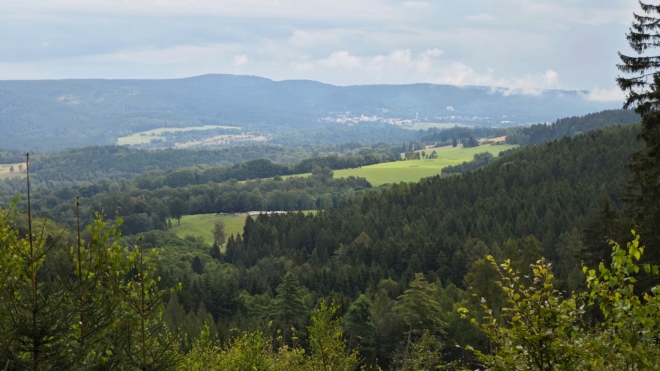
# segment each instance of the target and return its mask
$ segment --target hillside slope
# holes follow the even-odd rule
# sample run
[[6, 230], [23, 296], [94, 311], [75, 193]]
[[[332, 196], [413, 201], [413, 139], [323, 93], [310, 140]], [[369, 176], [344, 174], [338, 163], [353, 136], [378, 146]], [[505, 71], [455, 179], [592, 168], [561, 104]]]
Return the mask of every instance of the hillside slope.
[[508, 94], [489, 87], [461, 87], [427, 84], [351, 86], [341, 87], [310, 81], [274, 81], [259, 77], [226, 75], [206, 75], [196, 77], [168, 80], [60, 80], [38, 81], [0, 81], [0, 130], [4, 133], [0, 139], [0, 149], [53, 149], [115, 143], [117, 138], [137, 132], [162, 127], [181, 127], [205, 125], [237, 125], [247, 130], [275, 132], [284, 127], [303, 128], [322, 125], [337, 125], [332, 119], [345, 115], [350, 117], [371, 116], [390, 118], [453, 122], [467, 121], [479, 124], [526, 123], [543, 121], [615, 107], [619, 104], [586, 101], [584, 92], [550, 90], [537, 95]]

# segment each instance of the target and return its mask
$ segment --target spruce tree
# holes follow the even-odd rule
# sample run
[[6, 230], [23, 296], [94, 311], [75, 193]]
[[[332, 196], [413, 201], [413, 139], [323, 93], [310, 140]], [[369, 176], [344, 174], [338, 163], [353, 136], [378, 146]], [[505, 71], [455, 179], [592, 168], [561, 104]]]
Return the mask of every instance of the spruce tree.
[[287, 272], [284, 276], [281, 284], [276, 289], [277, 295], [274, 301], [273, 314], [280, 324], [282, 328], [282, 341], [283, 345], [287, 345], [288, 340], [287, 335], [292, 327], [298, 327], [302, 324], [303, 319], [307, 312], [307, 309], [303, 299], [304, 294], [296, 276], [291, 272]]
[[627, 95], [623, 108], [635, 107], [635, 111], [642, 116], [641, 129], [637, 138], [645, 142], [645, 147], [632, 156], [632, 162], [627, 166], [633, 174], [627, 185], [629, 191], [624, 200], [630, 208], [641, 235], [644, 235], [644, 243], [649, 249], [648, 257], [656, 263], [660, 258], [660, 233], [657, 228], [660, 223], [660, 61], [660, 55], [651, 55], [650, 50], [660, 47], [660, 6], [640, 2], [642, 14], [634, 14], [634, 20], [626, 36], [630, 46], [638, 56], [629, 56], [619, 53], [622, 63], [618, 65], [619, 70], [633, 76], [617, 77], [617, 83]]
[[443, 319], [441, 308], [438, 302], [434, 300], [432, 296], [436, 289], [433, 285], [428, 282], [422, 273], [416, 273], [414, 281], [410, 283], [409, 287], [398, 299], [392, 310], [400, 314], [409, 327], [407, 335], [406, 347], [404, 357], [404, 364], [410, 353], [410, 348], [413, 332], [426, 329], [443, 332], [447, 324]]
[[375, 327], [371, 311], [371, 303], [365, 295], [360, 295], [350, 306], [343, 320], [343, 329], [346, 334], [348, 339], [347, 346], [348, 350], [355, 349], [359, 352], [361, 360], [361, 365], [370, 366], [374, 365], [376, 360]]

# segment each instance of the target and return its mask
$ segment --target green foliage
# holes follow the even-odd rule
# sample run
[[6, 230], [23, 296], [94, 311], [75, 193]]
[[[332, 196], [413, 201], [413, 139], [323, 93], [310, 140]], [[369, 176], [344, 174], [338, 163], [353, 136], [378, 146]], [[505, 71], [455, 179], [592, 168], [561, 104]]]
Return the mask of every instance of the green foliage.
[[354, 349], [358, 351], [360, 356], [362, 365], [373, 366], [376, 360], [376, 355], [375, 332], [376, 329], [371, 311], [371, 303], [365, 295], [360, 295], [350, 306], [344, 317], [343, 324], [343, 330], [348, 339], [347, 344], [348, 349]]
[[519, 272], [513, 269], [509, 260], [498, 266], [492, 257], [488, 256], [488, 260], [497, 271], [500, 277], [498, 284], [506, 295], [509, 306], [502, 308], [502, 316], [506, 324], [502, 324], [495, 316], [486, 301], [482, 298], [482, 306], [485, 311], [482, 328], [494, 345], [493, 353], [476, 352], [479, 359], [489, 370], [536, 370], [540, 371], [561, 370], [581, 370], [578, 360], [583, 356], [580, 351], [583, 345], [577, 335], [581, 328], [581, 319], [585, 307], [576, 296], [564, 300], [559, 291], [555, 289], [552, 281], [554, 276], [550, 270], [551, 264], [544, 260], [540, 260], [532, 266], [531, 284], [527, 287], [521, 279]]
[[319, 308], [314, 310], [311, 317], [311, 325], [309, 329], [311, 354], [307, 362], [307, 369], [311, 371], [351, 371], [355, 370], [358, 364], [358, 354], [355, 350], [347, 352], [340, 325], [341, 318], [333, 318], [337, 311], [338, 307], [334, 306], [328, 306], [322, 302]]
[[214, 239], [214, 243], [219, 246], [225, 245], [224, 244], [226, 240], [225, 225], [225, 223], [221, 220], [220, 220], [215, 221], [215, 222], [213, 231], [212, 231]]
[[593, 361], [595, 369], [614, 370], [620, 369], [639, 370], [657, 370], [660, 366], [660, 349], [657, 344], [658, 330], [660, 326], [660, 297], [658, 297], [658, 285], [640, 295], [635, 293], [637, 279], [635, 278], [642, 268], [645, 273], [657, 276], [659, 272], [658, 266], [649, 264], [639, 265], [638, 263], [646, 249], [640, 245], [640, 236], [633, 231], [634, 240], [627, 243], [627, 248], [621, 248], [616, 242], [612, 242], [612, 262], [610, 268], [601, 263], [597, 270], [582, 268], [586, 275], [590, 298], [598, 305], [605, 319], [602, 323], [595, 339], [599, 345], [597, 355]]
[[446, 369], [443, 367], [448, 365], [442, 359], [442, 343], [428, 330], [424, 331], [420, 339], [412, 344], [410, 358], [405, 364], [401, 370], [402, 371], [420, 371], [437, 370]]
[[246, 332], [232, 339], [225, 348], [221, 347], [211, 339], [210, 331], [206, 327], [199, 339], [195, 341], [193, 348], [182, 360], [180, 370], [237, 371], [253, 370], [268, 371], [354, 371], [358, 363], [357, 352], [353, 351], [347, 351], [345, 342], [342, 336], [340, 324], [342, 318], [335, 318], [337, 306], [328, 306], [323, 303], [312, 314], [311, 326], [307, 329], [310, 335], [310, 353], [306, 354], [304, 350], [294, 345], [290, 347], [286, 345], [274, 350], [269, 339], [262, 332]]
[[[485, 311], [482, 327], [494, 346], [493, 352], [474, 351], [485, 369], [494, 370], [653, 370], [660, 368], [660, 350], [656, 343], [657, 329], [660, 324], [660, 301], [657, 295], [657, 286], [639, 296], [635, 292], [636, 276], [643, 267], [645, 274], [658, 275], [658, 266], [637, 264], [646, 250], [640, 244], [640, 238], [633, 230], [634, 240], [624, 249], [612, 241], [612, 262], [609, 269], [603, 262], [597, 269], [582, 268], [586, 276], [587, 291], [566, 296], [554, 288], [551, 265], [543, 259], [532, 265], [531, 286], [523, 284], [519, 272], [513, 269], [508, 260], [498, 266], [490, 255], [489, 260], [500, 276], [499, 285], [507, 296], [509, 305], [503, 309], [504, 324], [494, 316], [493, 311], [484, 300], [482, 304]], [[588, 327], [584, 321], [587, 308], [597, 304], [604, 319], [593, 328]], [[466, 317], [468, 310], [460, 307], [459, 312]]]

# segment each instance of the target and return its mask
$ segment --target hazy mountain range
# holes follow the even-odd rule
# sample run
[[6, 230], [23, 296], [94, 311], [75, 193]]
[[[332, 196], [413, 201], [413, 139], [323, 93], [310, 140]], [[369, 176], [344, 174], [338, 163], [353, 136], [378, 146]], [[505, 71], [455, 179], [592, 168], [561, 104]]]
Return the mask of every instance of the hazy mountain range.
[[527, 94], [489, 87], [471, 86], [463, 87], [430, 84], [338, 86], [303, 80], [274, 81], [260, 77], [228, 75], [206, 75], [181, 79], [155, 80], [104, 80], [98, 79], [15, 81], [0, 81], [0, 149], [53, 149], [115, 143], [118, 137], [154, 128], [194, 126], [203, 124], [241, 126], [243, 130], [265, 132], [276, 136], [285, 129], [307, 130], [346, 123], [345, 119], [367, 116], [377, 121], [450, 122], [503, 126], [549, 121], [563, 117], [620, 107], [620, 103], [588, 101], [587, 92], [552, 90]]

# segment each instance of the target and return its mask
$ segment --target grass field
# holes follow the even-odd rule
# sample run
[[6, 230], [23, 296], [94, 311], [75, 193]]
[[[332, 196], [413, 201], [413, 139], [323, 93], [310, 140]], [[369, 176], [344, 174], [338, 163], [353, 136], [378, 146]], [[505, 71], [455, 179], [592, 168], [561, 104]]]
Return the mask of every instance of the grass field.
[[136, 133], [129, 136], [122, 137], [117, 139], [117, 145], [129, 145], [150, 143], [151, 140], [156, 139], [166, 139], [161, 134], [168, 132], [181, 132], [197, 130], [226, 129], [240, 130], [242, 128], [240, 127], [210, 125], [202, 125], [204, 126], [199, 126], [180, 128], [159, 128]]
[[201, 214], [199, 215], [187, 215], [182, 217], [180, 226], [177, 226], [176, 220], [172, 220], [172, 230], [178, 237], [183, 238], [187, 235], [192, 235], [196, 237], [200, 236], [204, 238], [206, 244], [212, 246], [214, 239], [212, 232], [217, 220], [222, 220], [225, 224], [225, 232], [227, 236], [239, 233], [242, 233], [243, 228], [247, 214], [224, 215], [208, 214]]
[[472, 125], [456, 123], [424, 123], [422, 124], [417, 124], [410, 126], [401, 126], [401, 128], [411, 130], [426, 130], [432, 128], [445, 129], [452, 128], [456, 126], [463, 127], [472, 127]]
[[[461, 148], [463, 147], [436, 149], [439, 157], [435, 159], [412, 160], [384, 163], [352, 169], [338, 170], [333, 170], [335, 178], [345, 178], [351, 176], [366, 178], [373, 186], [377, 186], [388, 183], [409, 182], [415, 182], [423, 178], [435, 175], [440, 174], [442, 168], [464, 162], [473, 160], [474, 153], [489, 152], [496, 156], [502, 151], [517, 147], [514, 145], [486, 145], [469, 148]], [[308, 176], [311, 174], [301, 174], [293, 176]], [[431, 153], [433, 149], [426, 150], [427, 154]]]
[[[25, 163], [16, 163], [14, 164], [0, 164], [0, 179], [18, 178], [26, 176], [25, 169]], [[23, 171], [19, 171], [19, 165], [23, 165]], [[11, 167], [13, 167], [15, 171], [10, 171]]]
[[[212, 214], [189, 215], [183, 216], [181, 220], [181, 225], [177, 226], [176, 220], [172, 220], [172, 230], [178, 237], [183, 238], [187, 235], [192, 235], [196, 237], [202, 236], [206, 244], [212, 246], [214, 239], [212, 232], [214, 228], [216, 220], [222, 220], [225, 224], [225, 233], [227, 237], [237, 234], [241, 234], [247, 217], [246, 213], [227, 215], [218, 215], [211, 213]], [[316, 213], [315, 209], [314, 211], [305, 211], [305, 213]]]

